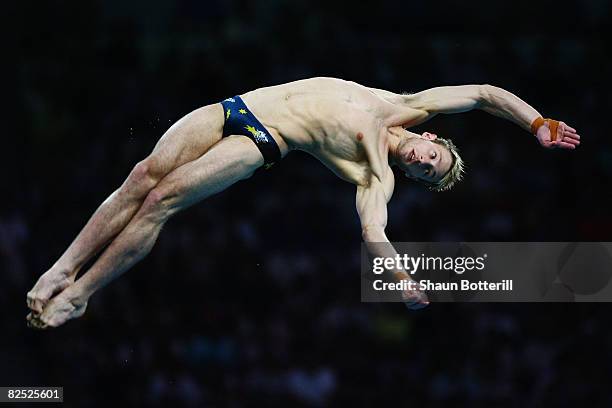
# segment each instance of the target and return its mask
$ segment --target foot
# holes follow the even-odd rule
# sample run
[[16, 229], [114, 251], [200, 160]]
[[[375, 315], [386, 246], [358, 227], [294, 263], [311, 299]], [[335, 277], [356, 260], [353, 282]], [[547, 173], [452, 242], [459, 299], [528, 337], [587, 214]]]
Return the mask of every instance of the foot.
[[53, 268], [43, 274], [32, 289], [32, 290], [27, 293], [27, 302], [28, 306], [34, 313], [38, 314], [42, 313], [45, 306], [53, 295], [62, 291], [72, 284], [74, 282], [76, 274], [69, 270], [53, 266]]
[[80, 317], [84, 314], [87, 306], [88, 299], [75, 291], [73, 286], [68, 288], [50, 300], [45, 307], [41, 314], [35, 313], [30, 313], [27, 317], [29, 327], [40, 329], [44, 329], [52, 327], [57, 327], [72, 319]]

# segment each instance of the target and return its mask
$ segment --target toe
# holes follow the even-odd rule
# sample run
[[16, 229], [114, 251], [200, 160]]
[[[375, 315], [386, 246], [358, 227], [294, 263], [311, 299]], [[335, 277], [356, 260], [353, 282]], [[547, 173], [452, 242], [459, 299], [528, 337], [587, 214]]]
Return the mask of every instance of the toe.
[[48, 305], [40, 316], [40, 321], [49, 327], [57, 327], [61, 325], [71, 318], [74, 314], [75, 308], [70, 302], [66, 302], [63, 298], [54, 298]]
[[28, 307], [34, 312], [39, 314], [43, 312], [43, 308], [45, 303], [46, 303], [46, 299], [41, 298], [38, 293], [34, 293], [30, 292], [28, 294]]
[[31, 291], [27, 293], [27, 297], [26, 300], [28, 308], [32, 309], [33, 308], [34, 296], [34, 295], [32, 291]]
[[32, 310], [39, 314], [43, 312], [43, 310], [44, 304], [42, 299], [34, 299], [32, 305]]
[[40, 313], [41, 311], [37, 306], [35, 300], [28, 295], [27, 304], [29, 309], [30, 309], [35, 312]]
[[36, 329], [42, 330], [47, 328], [47, 325], [38, 318], [36, 317], [31, 317], [28, 321], [27, 325], [31, 328]]

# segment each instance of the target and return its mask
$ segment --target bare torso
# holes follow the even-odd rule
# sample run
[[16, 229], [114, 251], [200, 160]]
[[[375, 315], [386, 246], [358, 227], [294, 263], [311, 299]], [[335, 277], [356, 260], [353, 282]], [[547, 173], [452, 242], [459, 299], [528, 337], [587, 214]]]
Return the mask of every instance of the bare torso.
[[388, 128], [399, 124], [399, 117], [403, 123], [410, 114], [406, 108], [399, 107], [389, 102], [366, 87], [356, 83], [332, 78], [312, 78], [275, 86], [262, 88], [240, 95], [254, 114], [273, 135], [283, 150], [301, 150], [313, 155], [340, 177], [349, 182], [359, 185], [367, 184], [372, 172], [379, 175], [388, 167]]

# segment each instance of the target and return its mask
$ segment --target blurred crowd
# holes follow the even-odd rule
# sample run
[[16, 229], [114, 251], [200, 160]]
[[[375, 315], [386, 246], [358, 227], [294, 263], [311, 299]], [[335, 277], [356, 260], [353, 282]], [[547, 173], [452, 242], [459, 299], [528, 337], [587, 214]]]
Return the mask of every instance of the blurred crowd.
[[610, 45], [601, 34], [610, 17], [610, 4], [604, 0], [574, 1], [551, 9], [552, 2], [414, 3], [386, 0], [374, 3], [217, 0], [204, 2], [71, 2], [58, 9], [51, 1], [31, 10], [26, 3], [10, 5], [16, 47], [6, 95], [10, 103], [0, 165], [5, 199], [0, 201], [0, 304], [1, 310], [0, 385], [63, 385], [67, 406], [105, 406], [109, 403], [151, 406], [386, 406], [391, 404], [432, 406], [610, 406], [611, 334], [607, 304], [434, 304], [419, 313], [408, 312], [401, 304], [360, 304], [360, 230], [354, 203], [354, 187], [340, 180], [311, 157], [293, 152], [281, 163], [180, 214], [167, 224], [149, 258], [92, 298], [85, 316], [57, 330], [40, 333], [25, 329], [25, 295], [37, 279], [58, 258], [96, 208], [120, 184], [136, 162], [145, 157], [169, 125], [193, 109], [254, 88], [314, 76], [334, 76], [401, 93], [443, 85], [490, 83], [514, 92], [546, 116], [568, 122], [584, 139], [576, 152], [547, 151], [518, 126], [480, 112], [439, 117], [416, 128], [454, 139], [467, 163], [466, 179], [450, 192], [432, 193], [397, 174], [396, 190], [389, 207], [388, 237], [397, 241], [609, 241], [612, 224], [610, 192], [612, 149], [604, 124], [609, 104]]

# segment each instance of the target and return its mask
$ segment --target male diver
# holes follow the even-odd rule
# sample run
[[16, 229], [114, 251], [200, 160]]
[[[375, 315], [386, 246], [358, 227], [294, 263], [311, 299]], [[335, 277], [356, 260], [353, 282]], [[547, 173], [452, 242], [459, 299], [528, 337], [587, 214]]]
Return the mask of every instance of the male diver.
[[[471, 85], [439, 87], [412, 94], [398, 94], [334, 78], [313, 78], [259, 89], [200, 108], [186, 115], [168, 129], [148, 157], [136, 164], [123, 184], [102, 203], [73, 242], [52, 267], [42, 275], [27, 296], [29, 326], [37, 328], [56, 327], [83, 314], [91, 295], [127, 270], [149, 253], [163, 225], [176, 213], [251, 176], [257, 168], [272, 166], [292, 150], [302, 150], [314, 156], [341, 178], [356, 185], [356, 204], [365, 243], [389, 242], [385, 234], [387, 219], [387, 205], [393, 193], [395, 181], [391, 166], [397, 166], [407, 177], [425, 184], [434, 191], [448, 190], [462, 177], [463, 163], [454, 144], [431, 133], [416, 134], [406, 130], [441, 113], [449, 114], [479, 109], [511, 121], [534, 135], [544, 148], [575, 149], [581, 142], [576, 130], [562, 122], [544, 118], [531, 106], [508, 91], [489, 85]], [[418, 309], [428, 304], [425, 294], [418, 291], [407, 291], [402, 295], [409, 309]], [[373, 256], [396, 257], [392, 246], [369, 244]], [[92, 267], [75, 280], [77, 273], [98, 251], [103, 251]], [[392, 272], [398, 281], [411, 279], [405, 271]]]

